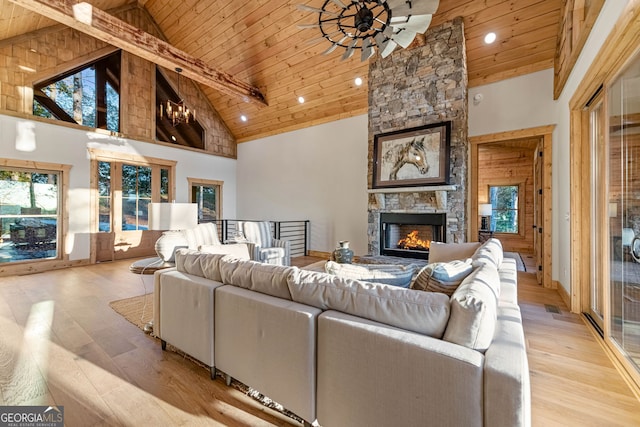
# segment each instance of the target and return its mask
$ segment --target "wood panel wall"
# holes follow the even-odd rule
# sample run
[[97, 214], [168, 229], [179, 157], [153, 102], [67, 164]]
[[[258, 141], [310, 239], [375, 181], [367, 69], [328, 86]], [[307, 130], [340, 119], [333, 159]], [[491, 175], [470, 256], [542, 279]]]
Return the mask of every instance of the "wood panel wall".
[[478, 147], [478, 162], [480, 166], [478, 170], [478, 203], [488, 203], [488, 188], [492, 185], [521, 185], [525, 192], [519, 195], [522, 199], [518, 234], [501, 233], [496, 235], [501, 241], [505, 251], [513, 251], [530, 254], [534, 252], [533, 228], [534, 222], [534, 163], [535, 147], [527, 146], [511, 146], [507, 144], [498, 143], [494, 144], [483, 144]]
[[[96, 59], [115, 50], [112, 46], [63, 25], [57, 25], [23, 35], [0, 41], [0, 111], [29, 116], [33, 114], [33, 84]], [[169, 144], [155, 140], [155, 121], [158, 106], [155, 97], [155, 66], [150, 62], [123, 51], [122, 56], [121, 87], [121, 121], [120, 136], [160, 144]], [[197, 118], [205, 130], [205, 152], [225, 157], [237, 158], [236, 140], [197, 84], [181, 76], [180, 94], [187, 104], [197, 110]], [[146, 11], [133, 5], [109, 11], [115, 16], [159, 38], [165, 39]], [[177, 72], [164, 70], [173, 87], [177, 89]], [[58, 124], [69, 125], [59, 121], [54, 121]]]

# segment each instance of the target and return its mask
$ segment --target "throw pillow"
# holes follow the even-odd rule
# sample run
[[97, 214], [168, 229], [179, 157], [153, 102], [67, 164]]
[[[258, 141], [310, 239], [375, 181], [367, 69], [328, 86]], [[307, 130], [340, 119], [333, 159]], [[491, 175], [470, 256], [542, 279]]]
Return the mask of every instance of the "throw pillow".
[[444, 334], [443, 340], [458, 344], [484, 353], [492, 343], [497, 319], [498, 289], [500, 285], [500, 278], [498, 272], [490, 262], [482, 265], [466, 278], [451, 297], [451, 315]]
[[482, 264], [491, 263], [497, 270], [501, 266], [503, 259], [503, 249], [500, 240], [494, 238], [490, 238], [479, 247], [475, 252], [472, 257], [474, 267], [478, 267]]
[[377, 283], [385, 284], [407, 288], [410, 284], [414, 274], [416, 266], [412, 264], [404, 266], [398, 265], [389, 265], [373, 264], [369, 265], [357, 264], [342, 264], [332, 261], [325, 262], [325, 271], [330, 274], [340, 277]]
[[471, 272], [473, 268], [470, 258], [465, 261], [457, 260], [446, 262], [442, 262], [429, 264], [420, 271], [412, 285], [412, 289], [421, 290], [431, 292], [439, 292], [451, 296], [461, 283]]

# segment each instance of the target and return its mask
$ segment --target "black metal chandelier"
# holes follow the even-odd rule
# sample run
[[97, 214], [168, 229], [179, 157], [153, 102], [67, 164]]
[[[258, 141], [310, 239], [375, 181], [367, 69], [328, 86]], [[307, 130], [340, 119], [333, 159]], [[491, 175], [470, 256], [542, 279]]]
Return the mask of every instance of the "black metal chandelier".
[[166, 118], [170, 120], [174, 126], [175, 126], [181, 123], [188, 123], [191, 121], [195, 120], [195, 110], [190, 110], [182, 98], [180, 98], [180, 76], [182, 71], [181, 67], [174, 70], [178, 73], [178, 90], [177, 94], [180, 99], [176, 102], [169, 99], [164, 103], [160, 103], [160, 116], [163, 117], [166, 113]]
[[432, 14], [436, 11], [439, 5], [439, 0], [353, 0], [345, 3], [341, 0], [325, 0], [320, 8], [313, 7], [303, 4], [297, 5], [300, 10], [318, 13], [318, 23], [299, 25], [301, 29], [319, 28], [322, 35], [317, 40], [328, 40], [332, 44], [323, 54], [329, 54], [339, 47], [344, 48], [343, 60], [350, 58], [356, 50], [361, 49], [361, 61], [365, 61], [374, 55], [377, 49], [382, 57], [387, 57], [399, 44], [403, 49], [409, 46], [417, 34], [425, 33], [431, 22]]

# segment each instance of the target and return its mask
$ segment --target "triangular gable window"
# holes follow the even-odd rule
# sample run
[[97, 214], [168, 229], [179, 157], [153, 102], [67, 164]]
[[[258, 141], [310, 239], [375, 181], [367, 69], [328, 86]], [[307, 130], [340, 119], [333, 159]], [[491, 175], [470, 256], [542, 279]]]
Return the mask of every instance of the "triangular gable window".
[[78, 67], [34, 85], [34, 99], [33, 114], [37, 116], [52, 118], [89, 127], [106, 129], [115, 132], [119, 131], [120, 115], [120, 51], [93, 62]]

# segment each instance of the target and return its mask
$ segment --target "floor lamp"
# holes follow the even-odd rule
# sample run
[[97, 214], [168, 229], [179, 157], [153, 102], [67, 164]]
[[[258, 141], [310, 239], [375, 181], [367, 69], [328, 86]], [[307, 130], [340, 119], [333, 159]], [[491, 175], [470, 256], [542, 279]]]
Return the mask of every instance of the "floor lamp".
[[158, 256], [166, 265], [172, 265], [175, 258], [175, 250], [182, 247], [188, 247], [188, 243], [181, 230], [195, 228], [198, 223], [198, 215], [197, 204], [193, 203], [150, 203], [148, 212], [149, 230], [157, 230], [164, 231], [162, 235], [155, 243], [155, 249]]

